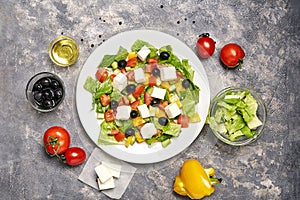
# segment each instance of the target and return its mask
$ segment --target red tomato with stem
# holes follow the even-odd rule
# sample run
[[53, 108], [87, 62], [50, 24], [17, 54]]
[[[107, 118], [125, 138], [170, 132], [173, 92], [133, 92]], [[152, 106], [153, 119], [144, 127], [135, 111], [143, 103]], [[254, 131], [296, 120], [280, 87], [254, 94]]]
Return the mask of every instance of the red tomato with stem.
[[243, 62], [243, 58], [245, 57], [245, 53], [243, 49], [237, 44], [233, 43], [228, 43], [230, 44], [226, 44], [221, 50], [220, 55], [221, 62], [227, 67], [230, 68], [241, 67], [241, 66]]
[[43, 137], [44, 145], [45, 148], [47, 153], [50, 155], [55, 156], [59, 155], [63, 153], [69, 148], [70, 144], [70, 136], [67, 130], [59, 126], [53, 126], [46, 130]]
[[68, 148], [64, 154], [64, 160], [68, 165], [72, 166], [76, 166], [81, 164], [85, 161], [86, 157], [86, 153], [85, 152], [82, 148], [78, 147], [70, 147], [72, 148]]
[[215, 41], [211, 38], [209, 37], [209, 33], [204, 33], [200, 35], [198, 40], [197, 41], [196, 48], [198, 53], [201, 58], [207, 58], [213, 55], [213, 54], [215, 50]]

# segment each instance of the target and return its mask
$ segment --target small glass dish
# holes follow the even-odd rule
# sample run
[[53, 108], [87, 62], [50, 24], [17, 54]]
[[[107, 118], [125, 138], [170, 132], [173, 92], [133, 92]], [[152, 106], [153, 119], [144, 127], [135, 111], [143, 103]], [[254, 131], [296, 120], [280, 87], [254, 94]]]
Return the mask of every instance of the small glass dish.
[[[254, 129], [257, 133], [252, 136], [254, 137], [247, 137], [244, 135], [242, 135], [237, 138], [231, 141], [229, 136], [228, 131], [225, 133], [221, 133], [221, 131], [214, 130], [212, 127], [214, 126], [209, 121], [209, 125], [211, 130], [216, 137], [225, 143], [230, 145], [237, 146], [241, 146], [249, 144], [257, 140], [264, 130], [267, 118], [267, 110], [265, 105], [261, 97], [254, 91], [248, 88], [244, 87], [238, 87], [232, 86], [224, 89], [219, 92], [218, 93], [211, 101], [209, 117], [215, 117], [216, 112], [220, 106], [219, 102], [224, 99], [225, 95], [231, 92], [235, 93], [241, 91], [250, 91], [250, 93], [256, 100], [258, 105], [256, 113], [258, 118], [261, 122], [261, 125]], [[238, 110], [237, 113], [239, 113], [240, 114]]]
[[49, 46], [48, 51], [50, 59], [57, 65], [63, 67], [67, 67], [75, 63], [77, 60], [79, 56], [79, 48], [75, 40], [75, 39], [72, 38], [68, 36], [61, 35], [52, 40]]
[[48, 72], [40, 72], [32, 77], [28, 82], [26, 88], [26, 97], [31, 106], [35, 109], [41, 112], [49, 112], [54, 110], [63, 102], [65, 95], [65, 87], [63, 82], [60, 77], [52, 73]]

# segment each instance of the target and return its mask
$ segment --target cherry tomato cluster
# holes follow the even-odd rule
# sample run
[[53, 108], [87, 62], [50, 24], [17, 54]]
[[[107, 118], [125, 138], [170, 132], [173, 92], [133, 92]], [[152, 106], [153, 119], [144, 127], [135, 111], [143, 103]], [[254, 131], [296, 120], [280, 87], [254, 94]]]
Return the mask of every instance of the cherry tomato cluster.
[[[228, 68], [232, 68], [241, 67], [241, 66], [243, 62], [243, 58], [245, 57], [245, 53], [243, 49], [237, 44], [233, 43], [229, 43], [222, 47], [220, 54], [220, 59], [223, 64]], [[215, 50], [215, 42], [209, 35], [209, 33], [204, 33], [200, 35], [198, 40], [197, 41], [196, 48], [198, 53], [201, 58], [208, 58], [213, 55], [213, 54]]]
[[70, 141], [71, 141], [69, 132], [64, 128], [59, 126], [53, 126], [46, 130], [43, 137], [44, 145], [46, 151], [48, 155], [52, 157], [56, 156], [57, 157], [65, 163], [66, 163], [71, 166], [76, 166], [81, 164], [85, 161], [86, 157], [86, 153], [85, 152], [82, 148], [78, 147], [70, 147]]

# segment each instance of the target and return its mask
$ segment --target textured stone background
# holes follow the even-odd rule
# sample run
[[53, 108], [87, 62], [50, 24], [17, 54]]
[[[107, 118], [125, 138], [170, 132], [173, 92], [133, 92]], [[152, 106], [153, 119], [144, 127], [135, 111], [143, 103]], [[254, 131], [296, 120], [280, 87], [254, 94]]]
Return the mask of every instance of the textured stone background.
[[[172, 192], [173, 181], [183, 161], [191, 157], [199, 159], [204, 166], [213, 166], [216, 170], [216, 174], [224, 180], [222, 184], [217, 186], [214, 194], [209, 199], [300, 199], [300, 171], [299, 156], [300, 148], [299, 103], [300, 52], [299, 48], [300, 18], [299, 1], [277, 0], [264, 1], [232, 0], [170, 0], [166, 1], [150, 0], [138, 0], [134, 1], [122, 0], [105, 1], [55, 0], [0, 0], [0, 137], [0, 199], [108, 199], [105, 195], [76, 180], [83, 166], [69, 167], [49, 158], [44, 152], [41, 139], [44, 131], [52, 125], [60, 125], [66, 127], [72, 133], [72, 144], [84, 147], [89, 154], [94, 146], [87, 137], [78, 119], [75, 106], [74, 95], [76, 80], [81, 68], [91, 52], [105, 40], [120, 32], [135, 29], [154, 29], [173, 35], [184, 42], [195, 51], [195, 43], [199, 34], [208, 31], [217, 43], [216, 53], [209, 59], [202, 61], [212, 84], [215, 88], [232, 85], [244, 85], [252, 88], [262, 95], [268, 109], [268, 122], [265, 132], [257, 142], [244, 147], [230, 147], [218, 141], [203, 152], [198, 152], [201, 147], [201, 136], [207, 133], [208, 127], [204, 128], [201, 134], [190, 147], [174, 158], [157, 166], [146, 166], [137, 171], [122, 199], [186, 199]], [[67, 95], [62, 105], [54, 112], [44, 114], [34, 111], [26, 101], [25, 94], [25, 86], [30, 77], [41, 71], [50, 71], [60, 75], [67, 86]], [[78, 42], [81, 50], [78, 62], [70, 68], [60, 68], [51, 63], [48, 57], [47, 50], [50, 41], [56, 36], [61, 34], [73, 36]], [[226, 70], [220, 66], [218, 55], [222, 46], [230, 42], [237, 42], [246, 50], [246, 57], [243, 68], [239, 70]]]

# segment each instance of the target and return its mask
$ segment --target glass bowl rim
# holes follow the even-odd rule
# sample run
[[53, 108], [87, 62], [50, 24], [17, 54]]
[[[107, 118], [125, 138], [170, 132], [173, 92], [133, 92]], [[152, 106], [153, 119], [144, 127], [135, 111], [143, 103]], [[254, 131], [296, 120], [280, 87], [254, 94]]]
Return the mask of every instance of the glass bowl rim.
[[[28, 80], [25, 91], [26, 98], [30, 105], [36, 110], [44, 113], [53, 111], [54, 110], [58, 108], [59, 106], [63, 101], [64, 100], [66, 91], [65, 90], [65, 85], [61, 77], [58, 75], [51, 72], [43, 71], [44, 72], [40, 72], [34, 75]], [[52, 108], [48, 109], [43, 109], [39, 108], [33, 103], [31, 97], [30, 96], [32, 92], [30, 88], [31, 87], [33, 87], [34, 83], [37, 81], [45, 77], [47, 77], [47, 75], [53, 77], [57, 80], [58, 80], [62, 87], [63, 93], [63, 95], [59, 103]], [[33, 82], [36, 78], [37, 80], [33, 83]]]
[[211, 101], [209, 109], [209, 115], [211, 115], [215, 110], [216, 104], [217, 102], [226, 92], [231, 91], [245, 91], [250, 90], [250, 92], [254, 97], [257, 101], [260, 108], [261, 107], [263, 117], [259, 119], [263, 122], [259, 129], [260, 129], [256, 135], [252, 138], [246, 138], [242, 140], [231, 141], [230, 139], [223, 134], [216, 131], [210, 128], [210, 129], [217, 138], [223, 142], [230, 145], [235, 146], [243, 146], [251, 143], [255, 141], [261, 136], [264, 131], [267, 122], [268, 112], [267, 114], [267, 109], [265, 103], [261, 97], [256, 91], [245, 86], [228, 86], [219, 91], [214, 97]]

